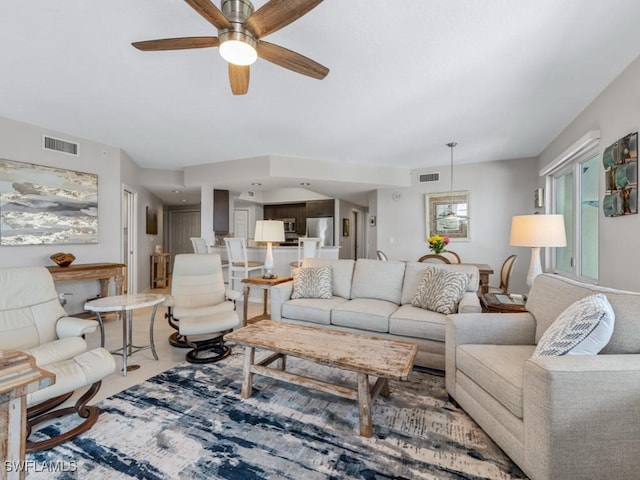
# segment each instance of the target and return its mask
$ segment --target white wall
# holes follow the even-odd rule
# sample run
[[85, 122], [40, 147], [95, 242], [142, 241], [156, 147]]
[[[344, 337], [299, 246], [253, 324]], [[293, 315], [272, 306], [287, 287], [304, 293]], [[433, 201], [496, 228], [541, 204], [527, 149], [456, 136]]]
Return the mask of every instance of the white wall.
[[[600, 130], [601, 138], [599, 147], [601, 160], [602, 151], [609, 145], [629, 133], [638, 131], [640, 126], [640, 56], [618, 77], [543, 151], [539, 158], [539, 168], [545, 166], [590, 130]], [[599, 222], [599, 261], [600, 283], [607, 286], [636, 291], [640, 291], [640, 255], [638, 255], [638, 240], [640, 236], [640, 214], [617, 217], [605, 217], [600, 207]], [[600, 192], [599, 199], [601, 205], [605, 188], [604, 170], [600, 162]]]
[[[514, 292], [527, 292], [526, 279], [530, 256], [529, 249], [508, 246], [512, 215], [534, 213], [533, 195], [538, 181], [538, 166], [536, 158], [488, 162], [468, 165], [455, 165], [454, 170], [454, 190], [469, 190], [470, 242], [452, 242], [448, 248], [461, 256], [463, 262], [488, 263], [496, 273], [491, 276], [491, 284], [499, 285], [499, 270], [505, 258], [512, 253], [519, 254], [512, 276], [510, 290]], [[369, 212], [377, 217], [377, 226], [370, 229], [376, 234], [376, 247], [393, 260], [415, 260], [430, 251], [426, 243], [425, 194], [450, 192], [449, 166], [432, 169], [440, 172], [440, 182], [419, 184], [409, 188], [383, 189], [377, 192], [377, 206]]]
[[[123, 160], [121, 149], [36, 126], [29, 125], [0, 117], [0, 158], [97, 174], [98, 178], [98, 244], [0, 246], [0, 266], [55, 265], [49, 258], [51, 254], [61, 251], [72, 253], [76, 258], [75, 263], [121, 262], [121, 236], [122, 164], [127, 166], [127, 182], [134, 178], [137, 167], [128, 159]], [[58, 292], [71, 293], [68, 297], [67, 312], [74, 313], [80, 312], [86, 299], [94, 296], [100, 291], [99, 282], [95, 281], [67, 283], [56, 285]], [[45, 133], [54, 137], [76, 142], [80, 145], [78, 157], [55, 152], [42, 150], [42, 135]], [[140, 281], [138, 287], [142, 289], [148, 286], [149, 257], [140, 255], [139, 262]], [[144, 210], [144, 201], [151, 201], [145, 189], [139, 188], [140, 195], [139, 209]], [[144, 222], [144, 214], [139, 218]]]

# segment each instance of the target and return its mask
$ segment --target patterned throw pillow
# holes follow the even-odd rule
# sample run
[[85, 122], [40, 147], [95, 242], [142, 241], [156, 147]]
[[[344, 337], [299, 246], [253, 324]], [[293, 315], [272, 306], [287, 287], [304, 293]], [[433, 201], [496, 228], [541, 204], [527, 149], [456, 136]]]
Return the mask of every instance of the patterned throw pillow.
[[584, 298], [577, 301], [565, 309], [543, 334], [532, 356], [590, 355], [594, 355], [600, 352], [608, 343], [613, 333], [615, 314], [606, 296], [602, 292]]
[[323, 267], [308, 267], [298, 268], [293, 277], [293, 292], [291, 296], [292, 299], [307, 298], [315, 298], [328, 299], [332, 298], [332, 271], [331, 267], [325, 266]]
[[462, 297], [471, 278], [471, 275], [467, 273], [455, 272], [449, 271], [435, 267], [427, 267], [423, 275], [417, 291], [412, 301], [413, 306], [433, 311], [444, 314], [451, 314], [456, 313], [458, 304]]

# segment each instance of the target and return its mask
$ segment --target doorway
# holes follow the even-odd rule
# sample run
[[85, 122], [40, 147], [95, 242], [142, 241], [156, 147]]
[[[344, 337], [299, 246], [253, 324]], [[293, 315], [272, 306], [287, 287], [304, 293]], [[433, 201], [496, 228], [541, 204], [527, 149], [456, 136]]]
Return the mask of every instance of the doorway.
[[121, 257], [122, 261], [126, 266], [125, 271], [126, 278], [123, 284], [123, 289], [124, 293], [137, 293], [137, 285], [136, 250], [135, 246], [137, 218], [136, 214], [137, 194], [133, 189], [123, 184], [122, 211], [122, 234]]
[[168, 215], [169, 243], [169, 251], [171, 254], [171, 266], [176, 254], [187, 253], [193, 253], [193, 248], [190, 237], [201, 237], [201, 214], [200, 210], [169, 210]]
[[248, 210], [244, 209], [234, 209], [234, 236], [237, 238], [243, 238], [247, 239], [249, 231], [248, 226], [249, 219], [249, 214]]

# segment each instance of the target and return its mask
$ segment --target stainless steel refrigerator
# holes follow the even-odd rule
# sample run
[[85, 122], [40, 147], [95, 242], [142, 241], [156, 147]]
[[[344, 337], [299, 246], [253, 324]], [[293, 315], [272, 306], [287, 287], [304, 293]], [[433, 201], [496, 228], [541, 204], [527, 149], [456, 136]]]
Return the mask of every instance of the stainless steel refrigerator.
[[319, 217], [317, 218], [306, 218], [306, 235], [309, 237], [317, 237], [321, 239], [320, 246], [334, 246], [334, 217]]

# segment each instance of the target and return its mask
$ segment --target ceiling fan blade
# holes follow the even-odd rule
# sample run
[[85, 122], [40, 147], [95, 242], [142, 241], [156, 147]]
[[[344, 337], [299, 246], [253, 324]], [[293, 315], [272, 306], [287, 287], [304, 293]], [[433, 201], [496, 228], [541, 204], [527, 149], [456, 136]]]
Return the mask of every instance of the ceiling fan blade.
[[228, 64], [229, 79], [232, 91], [234, 95], [243, 95], [247, 93], [249, 84], [250, 74], [250, 66], [240, 66], [232, 64]]
[[133, 42], [132, 45], [136, 48], [143, 51], [150, 51], [173, 50], [215, 47], [219, 45], [219, 41], [218, 37], [186, 37], [182, 38], [172, 38]]
[[286, 26], [301, 17], [322, 2], [322, 0], [271, 0], [256, 11], [244, 22], [244, 26], [248, 28], [259, 38], [266, 36]]
[[232, 25], [219, 8], [213, 4], [210, 0], [183, 0], [189, 5], [198, 13], [218, 29], [231, 29]]
[[257, 47], [257, 52], [259, 57], [280, 66], [301, 74], [318, 79], [323, 79], [329, 72], [328, 68], [302, 55], [277, 45], [268, 42], [260, 41]]

